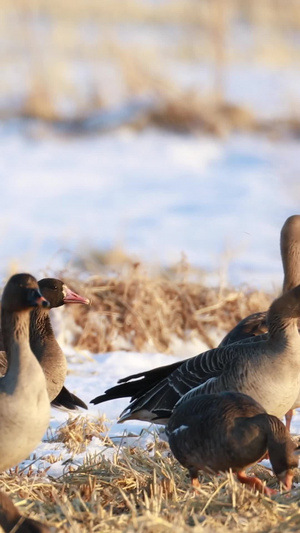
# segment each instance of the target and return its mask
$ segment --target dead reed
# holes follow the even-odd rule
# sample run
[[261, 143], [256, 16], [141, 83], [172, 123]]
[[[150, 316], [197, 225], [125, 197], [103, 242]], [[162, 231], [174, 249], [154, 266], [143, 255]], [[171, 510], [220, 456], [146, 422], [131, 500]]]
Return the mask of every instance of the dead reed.
[[91, 273], [82, 283], [78, 281], [79, 274], [62, 272], [58, 275], [71, 286], [91, 299], [91, 307], [71, 306], [64, 309], [64, 316], [67, 323], [67, 329], [73, 331], [73, 342], [75, 347], [88, 350], [94, 353], [113, 351], [119, 349], [170, 353], [174, 348], [174, 344], [178, 340], [186, 342], [196, 340], [214, 348], [218, 340], [240, 320], [249, 314], [267, 309], [273, 296], [249, 288], [239, 289], [226, 286], [212, 287], [207, 285], [204, 273], [193, 269], [183, 260], [171, 270], [163, 269], [153, 273], [151, 269], [140, 263], [125, 259], [123, 263], [109, 273], [104, 265], [99, 262], [93, 265], [94, 272], [103, 272], [98, 274]]

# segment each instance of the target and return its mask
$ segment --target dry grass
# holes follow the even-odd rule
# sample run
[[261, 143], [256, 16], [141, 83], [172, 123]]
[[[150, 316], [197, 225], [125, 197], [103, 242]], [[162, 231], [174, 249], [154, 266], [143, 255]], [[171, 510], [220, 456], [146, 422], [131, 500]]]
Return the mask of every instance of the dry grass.
[[[258, 532], [269, 531], [276, 532], [297, 530], [300, 522], [300, 512], [298, 504], [300, 493], [300, 489], [296, 489], [288, 494], [278, 494], [271, 499], [251, 491], [237, 482], [231, 474], [222, 474], [218, 476], [200, 475], [201, 489], [195, 492], [190, 488], [187, 473], [170, 454], [167, 444], [158, 440], [154, 435], [153, 444], [146, 449], [116, 446], [104, 436], [103, 444], [113, 452], [113, 460], [108, 460], [101, 454], [87, 458], [83, 465], [57, 479], [47, 479], [43, 473], [29, 475], [16, 471], [2, 474], [0, 478], [0, 489], [8, 492], [24, 514], [43, 520], [57, 527], [60, 532], [85, 533], [128, 532], [151, 533], [173, 531], [177, 533], [224, 531], [253, 531]], [[274, 477], [269, 470], [261, 466], [251, 467], [261, 479], [265, 480], [268, 486], [279, 488]], [[82, 424], [77, 418], [71, 429], [81, 441]], [[98, 423], [92, 430], [90, 422], [90, 430], [98, 435]], [[59, 430], [58, 435], [63, 436], [64, 442], [64, 430]], [[296, 480], [300, 479], [297, 473]]]
[[[218, 10], [222, 5], [222, 0], [204, 0], [200, 3], [194, 0], [175, 0], [171, 2], [154, 2], [134, 0], [125, 0], [121, 3], [117, 0], [112, 0], [108, 3], [103, 1], [87, 0], [77, 0], [76, 4], [67, 1], [62, 4], [59, 0], [17, 0], [12, 7], [10, 0], [1, 0], [0, 7], [0, 13], [13, 12], [26, 20], [26, 14], [37, 14], [52, 17], [56, 20], [77, 21], [96, 19], [102, 19], [106, 22], [130, 22], [139, 23], [150, 22], [165, 25], [178, 23], [210, 28], [212, 18], [218, 17]], [[226, 15], [230, 20], [240, 16], [246, 22], [257, 24], [264, 27], [283, 29], [300, 29], [300, 8], [298, 0], [254, 0], [250, 3], [246, 0], [227, 0], [226, 5]]]
[[[247, 288], [241, 290], [226, 286], [208, 287], [204, 273], [191, 268], [184, 259], [172, 269], [151, 273], [151, 269], [139, 263], [125, 259], [114, 272], [96, 261], [93, 267], [98, 274], [91, 275], [83, 282], [78, 282], [78, 276], [62, 273], [58, 275], [69, 285], [91, 299], [91, 306], [66, 306], [63, 311], [67, 321], [67, 329], [73, 331], [73, 343], [80, 349], [86, 349], [95, 353], [111, 351], [122, 348], [126, 350], [161, 352], [170, 353], [176, 340], [188, 341], [197, 339], [210, 347], [216, 346], [216, 334], [220, 338], [240, 320], [249, 314], [267, 309], [273, 296]], [[86, 267], [80, 266], [83, 272]]]
[[[101, 434], [106, 434], [108, 430], [107, 426], [105, 424], [105, 416], [97, 420], [97, 422], [92, 421], [88, 418], [80, 415], [74, 418], [72, 416], [67, 423], [60, 426], [51, 441], [56, 442], [62, 442], [67, 450], [73, 454], [77, 454], [85, 450], [86, 447], [92, 439], [93, 437], [97, 437]], [[103, 439], [103, 443], [110, 442], [107, 436], [107, 439]]]
[[228, 133], [234, 130], [245, 131], [257, 130], [259, 124], [250, 111], [240, 106], [222, 103], [200, 99], [196, 93], [187, 91], [186, 93], [176, 97], [166, 97], [162, 98], [162, 103], [155, 109], [148, 112], [148, 117], [144, 119], [144, 125], [153, 125], [159, 128], [175, 131], [182, 133], [203, 132], [220, 136]]

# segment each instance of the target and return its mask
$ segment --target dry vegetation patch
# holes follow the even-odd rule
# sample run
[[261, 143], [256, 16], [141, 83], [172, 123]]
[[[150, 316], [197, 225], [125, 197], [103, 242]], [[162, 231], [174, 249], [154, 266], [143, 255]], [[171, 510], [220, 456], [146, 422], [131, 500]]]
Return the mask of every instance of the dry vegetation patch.
[[[143, 449], [139, 447], [124, 447], [104, 440], [106, 447], [112, 450], [113, 454], [111, 461], [100, 453], [87, 458], [81, 466], [56, 479], [46, 478], [44, 473], [26, 475], [18, 470], [0, 475], [0, 489], [8, 492], [26, 515], [44, 520], [58, 528], [62, 532], [143, 532], [148, 533], [173, 531], [179, 533], [221, 531], [295, 531], [300, 521], [299, 503], [300, 489], [295, 489], [290, 493], [280, 493], [271, 499], [251, 491], [237, 482], [232, 474], [223, 474], [216, 476], [204, 474], [200, 476], [201, 488], [195, 492], [190, 486], [188, 474], [171, 455], [165, 442], [160, 442], [153, 433], [153, 444]], [[270, 486], [278, 488], [277, 481], [267, 468], [260, 466], [252, 469]], [[77, 431], [81, 431], [82, 425], [79, 419], [74, 419], [72, 429], [78, 424]]]
[[217, 287], [208, 286], [203, 272], [192, 269], [184, 259], [173, 269], [151, 272], [150, 268], [128, 259], [115, 270], [108, 271], [104, 263], [94, 266], [101, 274], [92, 274], [83, 282], [79, 282], [76, 275], [62, 273], [58, 275], [69, 285], [91, 299], [91, 307], [75, 306], [66, 306], [64, 312], [68, 322], [68, 326], [73, 332], [73, 343], [80, 349], [86, 349], [95, 353], [111, 351], [119, 349], [170, 353], [176, 339], [187, 341], [197, 339], [212, 349], [216, 344], [216, 336], [221, 339], [224, 333], [229, 331], [237, 322], [249, 314], [267, 309], [274, 296], [245, 287], [243, 290], [221, 285]]
[[[60, 426], [51, 440], [55, 442], [62, 442], [68, 451], [77, 454], [85, 450], [87, 444], [91, 441], [93, 437], [98, 437], [108, 432], [108, 428], [106, 424], [106, 417], [103, 415], [102, 417], [98, 418], [96, 422], [91, 420], [87, 417], [86, 417], [80, 415], [76, 417], [70, 417], [67, 423]], [[106, 437], [103, 440], [103, 444], [111, 443], [110, 438]]]

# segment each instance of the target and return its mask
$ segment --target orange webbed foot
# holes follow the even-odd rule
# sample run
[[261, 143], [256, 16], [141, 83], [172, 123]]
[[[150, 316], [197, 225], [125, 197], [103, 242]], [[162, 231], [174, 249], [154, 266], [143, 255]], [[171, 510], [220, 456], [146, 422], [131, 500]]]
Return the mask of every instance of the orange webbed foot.
[[267, 487], [266, 487], [259, 478], [255, 477], [247, 476], [245, 472], [242, 471], [237, 473], [237, 477], [240, 482], [248, 485], [255, 488], [255, 489], [269, 497], [279, 492], [275, 490]]

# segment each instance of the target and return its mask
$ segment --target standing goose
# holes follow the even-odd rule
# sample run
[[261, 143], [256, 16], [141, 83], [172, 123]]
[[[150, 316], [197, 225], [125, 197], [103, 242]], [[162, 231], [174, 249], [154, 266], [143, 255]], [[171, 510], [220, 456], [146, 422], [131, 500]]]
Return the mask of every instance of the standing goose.
[[[284, 274], [283, 288], [282, 291], [284, 293], [300, 284], [300, 215], [293, 215], [286, 220], [282, 228], [280, 238], [280, 248]], [[244, 339], [248, 339], [255, 336], [267, 333], [268, 330], [266, 320], [267, 312], [261, 312], [252, 314], [243, 319], [226, 335], [220, 344], [221, 347]]]
[[[41, 294], [36, 279], [28, 274], [18, 274], [12, 276], [4, 288], [1, 305], [2, 334], [4, 346], [7, 356], [7, 372], [0, 380], [0, 471], [5, 470], [14, 466], [27, 457], [41, 440], [48, 426], [50, 415], [50, 406], [44, 373], [40, 365], [30, 349], [29, 336], [30, 310], [35, 307], [49, 307], [48, 303]], [[7, 505], [7, 496], [2, 494], [0, 498], [0, 523], [6, 532], [11, 531], [11, 521], [13, 517], [12, 507]], [[23, 519], [23, 529], [15, 527], [15, 531], [38, 532], [50, 532], [49, 528], [29, 519]]]
[[[41, 365], [46, 375], [47, 387], [49, 396], [52, 406], [59, 407], [64, 407], [70, 409], [76, 409], [77, 406], [87, 409], [86, 405], [81, 399], [70, 393], [64, 385], [67, 371], [67, 365], [66, 358], [57, 341], [54, 335], [50, 321], [49, 310], [39, 308], [33, 310], [31, 314], [30, 327], [30, 342], [31, 348]], [[65, 284], [60, 280], [52, 278], [45, 278], [38, 282], [42, 294], [50, 302], [50, 308], [56, 308], [66, 304], [83, 304], [87, 305], [91, 302], [74, 292]]]
[[241, 482], [252, 486], [270, 496], [274, 491], [264, 486], [258, 478], [247, 476], [244, 470], [249, 466], [259, 462], [268, 451], [271, 463], [275, 474], [288, 491], [292, 487], [293, 471], [298, 465], [298, 460], [294, 452], [297, 446], [292, 440], [287, 429], [277, 417], [267, 414], [260, 404], [248, 396], [243, 394], [230, 392], [224, 392], [217, 394], [198, 394], [187, 400], [184, 395], [175, 407], [166, 427], [166, 432], [171, 450], [178, 461], [188, 469], [193, 487], [199, 487], [198, 470], [204, 470], [215, 473], [233, 470]]
[[[130, 419], [137, 419], [164, 424], [168, 420], [177, 401], [188, 392], [190, 396], [201, 393], [217, 393], [225, 391], [232, 391], [244, 393], [255, 399], [267, 412], [280, 418], [295, 404], [300, 388], [300, 337], [298, 333], [297, 320], [300, 315], [300, 285], [281, 296], [271, 304], [267, 317], [269, 335], [254, 343], [236, 343], [210, 350], [194, 357], [167, 367], [162, 367], [160, 378], [160, 368], [127, 378], [123, 381], [133, 378], [141, 377], [132, 383], [122, 383], [116, 387], [107, 390], [105, 394], [92, 400], [96, 404], [120, 396], [118, 389], [122, 389], [122, 396], [127, 396], [123, 389], [133, 390], [132, 400], [128, 406], [120, 415], [120, 422]], [[151, 387], [151, 373], [155, 384]]]
[[[293, 215], [288, 218], [282, 227], [280, 241], [280, 246], [284, 275], [283, 287], [282, 292], [284, 293], [296, 286], [300, 283], [300, 215]], [[268, 331], [266, 320], [267, 311], [250, 315], [239, 322], [224, 338], [220, 344], [222, 346], [236, 342], [251, 340], [257, 340], [253, 337], [264, 334]], [[285, 415], [287, 428], [290, 429], [293, 413], [293, 408], [300, 406], [300, 390], [299, 395], [294, 406]]]
[[[49, 313], [49, 309], [43, 308], [36, 308], [31, 312], [30, 325], [30, 345], [33, 352], [36, 356], [44, 371], [46, 377], [48, 394], [53, 407], [64, 407], [68, 409], [76, 409], [77, 406], [87, 409], [86, 405], [80, 398], [68, 391], [64, 384], [67, 372], [67, 365], [66, 358], [55, 337], [51, 325]], [[89, 304], [89, 300], [72, 291], [69, 287], [60, 280], [52, 278], [45, 278], [38, 282], [40, 291], [50, 304], [50, 308], [56, 308], [66, 304], [76, 303], [85, 304]], [[2, 351], [0, 361], [1, 374], [5, 374], [7, 365], [5, 352]]]

